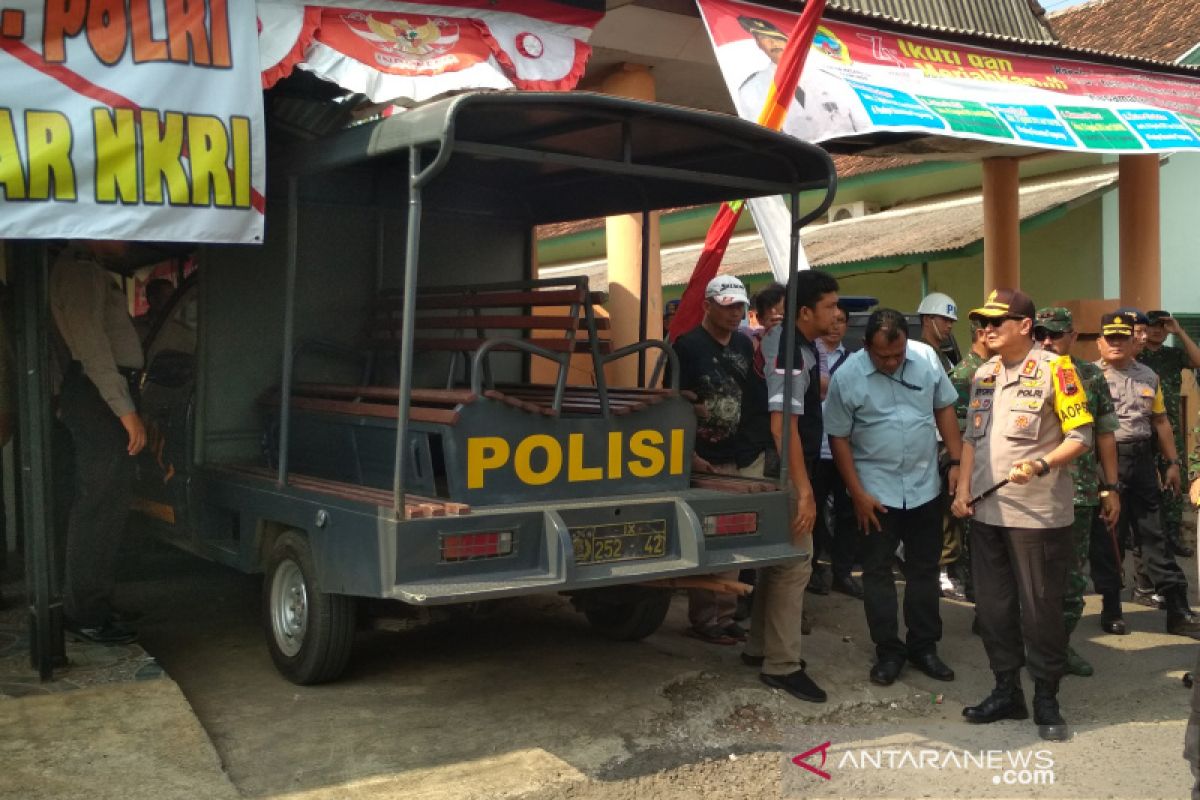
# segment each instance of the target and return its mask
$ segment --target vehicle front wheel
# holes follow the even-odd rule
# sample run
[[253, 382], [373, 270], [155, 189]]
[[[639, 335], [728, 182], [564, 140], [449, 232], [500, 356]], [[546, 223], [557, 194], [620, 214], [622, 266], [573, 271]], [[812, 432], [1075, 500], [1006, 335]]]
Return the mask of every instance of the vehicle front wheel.
[[355, 629], [355, 605], [353, 597], [324, 593], [319, 585], [308, 540], [300, 531], [286, 531], [273, 544], [266, 558], [262, 605], [266, 637], [272, 660], [283, 675], [296, 684], [309, 685], [334, 680], [342, 673], [350, 657]]
[[669, 610], [672, 594], [671, 590], [644, 588], [633, 590], [623, 590], [619, 588], [606, 592], [597, 592], [588, 597], [582, 605], [585, 616], [594, 628], [606, 638], [622, 641], [638, 641], [657, 631], [664, 621]]

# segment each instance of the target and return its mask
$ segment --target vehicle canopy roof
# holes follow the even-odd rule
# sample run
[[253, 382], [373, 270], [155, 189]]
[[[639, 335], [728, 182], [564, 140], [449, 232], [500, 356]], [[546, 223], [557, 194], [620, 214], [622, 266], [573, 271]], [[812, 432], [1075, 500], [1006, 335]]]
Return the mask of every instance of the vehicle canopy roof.
[[[297, 147], [284, 158], [284, 173], [299, 176], [369, 164], [372, 171], [397, 169], [423, 194], [424, 201], [445, 209], [497, 215], [541, 224], [744, 198], [820, 190], [828, 203], [836, 181], [832, 159], [819, 147], [731, 116], [588, 93], [474, 92], [443, 99]], [[410, 176], [409, 152], [415, 150], [421, 155]]]

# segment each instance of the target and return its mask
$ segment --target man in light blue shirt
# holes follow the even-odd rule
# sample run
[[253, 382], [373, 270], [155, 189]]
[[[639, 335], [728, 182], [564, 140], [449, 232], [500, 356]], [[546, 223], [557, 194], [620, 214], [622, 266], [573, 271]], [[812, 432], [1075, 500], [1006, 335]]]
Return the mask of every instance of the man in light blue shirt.
[[[950, 486], [956, 488], [961, 444], [955, 411], [957, 393], [939, 362], [930, 359], [927, 344], [908, 341], [905, 315], [891, 309], [877, 309], [867, 321], [863, 349], [849, 357], [832, 377], [824, 411], [832, 455], [847, 488], [863, 533], [864, 605], [878, 660], [869, 677], [877, 685], [891, 685], [899, 675], [906, 659], [937, 680], [952, 680], [955, 674], [935, 653], [941, 635], [939, 571], [942, 509], [937, 457], [937, 432], [941, 434], [951, 457]], [[906, 642], [899, 639], [892, 557], [899, 541], [904, 544]]]

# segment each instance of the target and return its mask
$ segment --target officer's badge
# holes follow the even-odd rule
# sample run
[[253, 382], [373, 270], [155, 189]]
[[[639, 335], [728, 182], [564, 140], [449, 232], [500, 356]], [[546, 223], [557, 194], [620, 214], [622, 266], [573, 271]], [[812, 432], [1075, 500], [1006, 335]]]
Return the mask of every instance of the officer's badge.
[[987, 298], [986, 303], [990, 303], [995, 302], [998, 296], [998, 290], [992, 290]]
[[1014, 428], [1019, 431], [1027, 429], [1031, 422], [1031, 418], [1028, 416], [1023, 414], [1016, 417], [1014, 421]]
[[1113, 324], [1119, 325], [1124, 323], [1123, 316], [1118, 315], [1113, 318]]
[[1154, 397], [1154, 390], [1149, 387], [1144, 386], [1139, 388], [1139, 393], [1141, 397], [1150, 398]]
[[1021, 377], [1033, 377], [1037, 375], [1039, 359], [1035, 358], [1028, 358], [1024, 364], [1020, 372]]
[[1072, 396], [1078, 393], [1080, 388], [1077, 379], [1077, 375], [1074, 369], [1064, 365], [1059, 367], [1057, 371], [1058, 383], [1058, 390], [1065, 396]]
[[984, 416], [980, 413], [974, 414], [973, 423], [974, 428], [978, 429], [982, 428]]

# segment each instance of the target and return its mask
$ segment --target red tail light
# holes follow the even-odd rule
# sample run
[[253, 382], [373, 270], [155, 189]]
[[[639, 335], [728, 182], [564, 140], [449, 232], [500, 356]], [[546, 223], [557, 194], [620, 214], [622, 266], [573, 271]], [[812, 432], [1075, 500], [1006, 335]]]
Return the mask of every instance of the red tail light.
[[742, 512], [736, 513], [705, 516], [704, 521], [704, 532], [706, 536], [718, 536], [743, 535], [756, 533], [758, 529], [758, 516], [756, 512]]
[[492, 532], [445, 535], [441, 536], [441, 561], [446, 562], [456, 562], [505, 556], [513, 553], [513, 535], [510, 530], [500, 532]]

